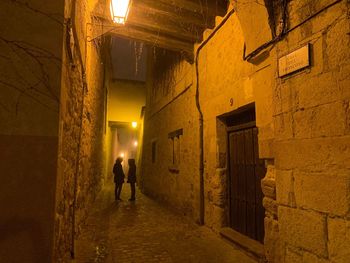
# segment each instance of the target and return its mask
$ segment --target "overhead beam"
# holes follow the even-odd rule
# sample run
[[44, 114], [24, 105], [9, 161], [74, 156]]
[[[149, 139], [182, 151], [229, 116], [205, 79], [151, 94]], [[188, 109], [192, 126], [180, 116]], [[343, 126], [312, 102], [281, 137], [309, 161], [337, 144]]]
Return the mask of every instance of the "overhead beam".
[[192, 25], [193, 24], [182, 22], [183, 23], [176, 22], [153, 15], [146, 14], [138, 9], [133, 9], [130, 13], [127, 21], [127, 25], [131, 25], [135, 26], [159, 33], [170, 35], [176, 38], [183, 39], [190, 42], [201, 42], [202, 38], [202, 33], [204, 28]]
[[183, 41], [179, 39], [173, 38], [172, 37], [160, 34], [157, 34], [151, 31], [147, 31], [141, 28], [134, 26], [128, 25], [124, 27], [116, 27], [115, 30], [111, 31], [110, 34], [120, 37], [125, 38], [131, 39], [143, 42], [151, 46], [154, 46], [174, 51], [180, 52], [184, 54], [188, 60], [193, 61], [194, 53], [194, 48], [193, 43]]
[[227, 1], [223, 0], [208, 0], [204, 1], [196, 0], [158, 0], [159, 2], [183, 9], [193, 12], [201, 14], [205, 14], [205, 16], [223, 16], [226, 14], [227, 10]]
[[[146, 16], [142, 13], [138, 14], [134, 9], [132, 16], [131, 14], [123, 27], [128, 26], [134, 28], [138, 28], [138, 30], [144, 30], [149, 33], [150, 32], [157, 35], [161, 34], [173, 38], [181, 40], [185, 42], [189, 42], [193, 43], [202, 41], [202, 33], [204, 29], [195, 27], [193, 25], [189, 24], [184, 25], [184, 27], [179, 27], [179, 25], [175, 25], [168, 20], [160, 20], [152, 16]], [[111, 23], [109, 18], [108, 18], [103, 14], [96, 13], [92, 13], [93, 17], [101, 21], [101, 24], [95, 24], [97, 25], [108, 28], [112, 31], [114, 26], [117, 28], [116, 24]]]
[[130, 20], [128, 21], [128, 25], [141, 28], [152, 32], [171, 36], [183, 40], [187, 42], [195, 43], [196, 42], [201, 42], [202, 38], [202, 36], [201, 32], [195, 33], [197, 32], [182, 32], [176, 29], [177, 28], [168, 27], [150, 23], [146, 20], [138, 19], [136, 20]]
[[207, 28], [213, 28], [215, 24], [215, 15], [225, 15], [227, 7], [224, 3], [228, 4], [226, 0], [208, 0], [204, 1], [194, 0], [134, 0], [130, 12], [126, 25], [120, 27], [116, 25], [115, 30], [107, 14], [101, 14], [101, 10], [107, 11], [108, 8], [102, 9], [101, 8], [94, 10], [101, 15], [95, 14], [96, 18], [103, 20], [102, 24], [106, 24], [111, 30], [112, 35], [144, 42], [149, 45], [159, 47], [170, 50], [184, 53], [189, 60], [193, 61], [193, 57], [194, 43], [202, 40], [203, 31]]
[[140, 0], [133, 2], [132, 9], [139, 9], [139, 11], [151, 15], [156, 15], [172, 21], [176, 23], [188, 23], [205, 28], [212, 28], [215, 24], [215, 16], [207, 16], [203, 14], [178, 7], [158, 1], [150, 0]]

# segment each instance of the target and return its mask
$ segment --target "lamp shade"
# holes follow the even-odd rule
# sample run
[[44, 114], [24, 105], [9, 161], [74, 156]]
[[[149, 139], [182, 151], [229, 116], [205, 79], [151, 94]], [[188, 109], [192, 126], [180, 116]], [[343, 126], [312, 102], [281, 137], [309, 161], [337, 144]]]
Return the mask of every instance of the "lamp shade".
[[132, 0], [111, 0], [110, 5], [110, 9], [111, 17], [114, 23], [123, 24], [124, 24], [127, 18], [129, 12], [131, 1]]

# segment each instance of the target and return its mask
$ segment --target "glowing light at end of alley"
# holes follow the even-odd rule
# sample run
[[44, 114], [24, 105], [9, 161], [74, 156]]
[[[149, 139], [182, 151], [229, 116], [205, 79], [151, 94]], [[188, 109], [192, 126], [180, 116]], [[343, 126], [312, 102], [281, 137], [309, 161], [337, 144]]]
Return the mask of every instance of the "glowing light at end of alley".
[[134, 143], [135, 148], [136, 147], [138, 146], [138, 142], [136, 140]]
[[135, 122], [132, 122], [132, 126], [133, 128], [137, 128], [137, 124], [138, 126], [137, 122], [133, 121]]

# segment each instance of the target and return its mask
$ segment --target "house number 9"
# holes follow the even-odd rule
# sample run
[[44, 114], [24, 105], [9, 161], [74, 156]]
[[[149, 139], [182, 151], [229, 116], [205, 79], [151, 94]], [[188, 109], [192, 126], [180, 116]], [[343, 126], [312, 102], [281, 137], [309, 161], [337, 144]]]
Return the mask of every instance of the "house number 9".
[[233, 106], [233, 98], [231, 98], [230, 101], [230, 106]]

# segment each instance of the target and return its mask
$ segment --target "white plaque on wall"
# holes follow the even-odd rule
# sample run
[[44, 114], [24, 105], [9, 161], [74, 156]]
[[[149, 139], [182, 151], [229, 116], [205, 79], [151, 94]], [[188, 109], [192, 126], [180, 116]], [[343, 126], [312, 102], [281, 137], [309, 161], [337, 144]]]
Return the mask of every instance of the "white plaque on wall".
[[278, 59], [279, 77], [282, 77], [310, 66], [310, 44], [308, 44], [304, 46], [282, 57]]

